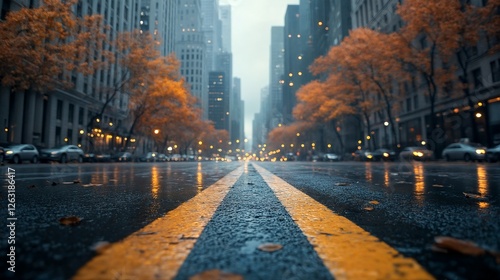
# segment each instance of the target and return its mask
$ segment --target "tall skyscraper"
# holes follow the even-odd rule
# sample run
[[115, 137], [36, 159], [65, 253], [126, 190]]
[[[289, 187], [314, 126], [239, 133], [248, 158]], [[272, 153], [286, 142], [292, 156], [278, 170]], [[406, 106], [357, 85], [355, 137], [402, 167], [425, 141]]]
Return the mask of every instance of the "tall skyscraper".
[[176, 44], [175, 48], [177, 57], [181, 62], [181, 75], [185, 77], [186, 82], [190, 85], [191, 94], [198, 99], [198, 103], [203, 112], [203, 118], [208, 119], [208, 90], [207, 85], [208, 81], [206, 57], [205, 38], [202, 29], [201, 6], [200, 0], [178, 0], [178, 29], [176, 33]]
[[231, 101], [230, 111], [231, 121], [231, 140], [234, 144], [239, 142], [241, 148], [243, 148], [243, 144], [244, 134], [243, 130], [244, 128], [244, 108], [243, 102], [241, 99], [241, 79], [236, 77], [233, 80], [233, 84], [230, 101]]
[[221, 23], [219, 19], [219, 0], [201, 0], [202, 29], [204, 33], [205, 44], [206, 48], [206, 54], [207, 68], [211, 71], [218, 70], [215, 67], [217, 55], [220, 53], [221, 47], [221, 34], [220, 29]]
[[285, 51], [284, 56], [284, 73], [283, 96], [283, 115], [284, 123], [289, 123], [293, 121], [292, 111], [296, 103], [296, 98], [295, 94], [300, 86], [302, 72], [301, 71], [301, 61], [303, 57], [301, 46], [301, 40], [299, 20], [300, 20], [299, 5], [288, 5], [285, 16], [284, 37], [284, 47]]
[[222, 47], [221, 51], [226, 52], [232, 52], [231, 45], [231, 37], [232, 39], [231, 32], [231, 28], [232, 24], [231, 17], [231, 6], [229, 5], [222, 5], [220, 6], [219, 7], [219, 13], [221, 24]]
[[278, 126], [278, 124], [283, 122], [282, 108], [283, 100], [283, 86], [284, 64], [284, 27], [280, 26], [275, 26], [271, 28], [270, 62], [269, 69], [269, 101], [271, 105], [268, 111], [260, 110], [266, 117], [266, 124], [270, 130]]
[[159, 46], [161, 55], [164, 56], [174, 52], [176, 25], [177, 7], [178, 1], [141, 0], [140, 23], [140, 27], [141, 31], [146, 32], [146, 31], [153, 35], [154, 39], [160, 42]]
[[208, 118], [213, 122], [216, 129], [230, 131], [229, 101], [229, 94], [228, 90], [229, 76], [227, 76], [225, 72], [221, 71], [210, 71], [209, 74], [209, 88], [208, 92], [209, 97]]

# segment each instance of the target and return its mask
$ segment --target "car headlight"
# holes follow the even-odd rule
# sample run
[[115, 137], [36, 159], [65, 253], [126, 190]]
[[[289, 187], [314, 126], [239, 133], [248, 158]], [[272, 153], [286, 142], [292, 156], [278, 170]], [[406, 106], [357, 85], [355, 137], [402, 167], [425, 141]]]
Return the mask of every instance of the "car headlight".
[[8, 150], [10, 151], [6, 151], [6, 154], [13, 154], [15, 152]]
[[385, 152], [383, 154], [384, 157], [389, 157], [389, 153]]
[[413, 154], [413, 155], [418, 157], [422, 157], [425, 155], [421, 152], [414, 151]]
[[52, 155], [56, 155], [60, 152], [53, 152], [49, 153]]
[[369, 154], [365, 156], [370, 159], [373, 158], [373, 155]]
[[476, 152], [478, 154], [484, 154], [487, 152], [483, 149], [477, 149]]

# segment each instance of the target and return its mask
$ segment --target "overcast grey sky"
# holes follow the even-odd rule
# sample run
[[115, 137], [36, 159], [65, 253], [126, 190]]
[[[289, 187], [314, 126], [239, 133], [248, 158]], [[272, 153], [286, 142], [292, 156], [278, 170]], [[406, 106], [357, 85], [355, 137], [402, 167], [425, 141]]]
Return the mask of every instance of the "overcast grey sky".
[[269, 81], [269, 71], [270, 35], [271, 26], [283, 26], [287, 4], [298, 4], [300, 0], [220, 0], [220, 4], [232, 4], [232, 41], [233, 63], [233, 76], [241, 78], [242, 88], [242, 98], [245, 102], [245, 135], [248, 139], [252, 138], [252, 121], [255, 113], [259, 111], [260, 103], [260, 93], [262, 88], [268, 85]]

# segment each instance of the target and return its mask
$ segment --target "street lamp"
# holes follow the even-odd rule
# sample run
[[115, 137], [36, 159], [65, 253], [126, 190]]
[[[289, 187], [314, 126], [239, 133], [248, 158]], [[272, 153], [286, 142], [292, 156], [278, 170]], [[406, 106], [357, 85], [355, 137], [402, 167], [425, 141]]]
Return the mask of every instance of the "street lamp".
[[387, 130], [388, 125], [389, 127], [389, 123], [390, 122], [386, 121], [384, 123], [384, 135], [386, 147], [390, 146], [389, 145]]
[[160, 130], [159, 129], [155, 129], [154, 132], [154, 134], [157, 134], [155, 135], [159, 134]]

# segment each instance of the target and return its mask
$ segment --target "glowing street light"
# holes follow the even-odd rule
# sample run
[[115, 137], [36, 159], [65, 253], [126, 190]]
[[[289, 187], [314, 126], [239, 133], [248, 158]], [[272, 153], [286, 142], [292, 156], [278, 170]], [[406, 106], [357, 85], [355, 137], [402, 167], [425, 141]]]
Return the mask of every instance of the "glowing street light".
[[154, 134], [157, 134], [155, 135], [159, 134], [160, 130], [159, 129], [155, 129], [154, 132]]

